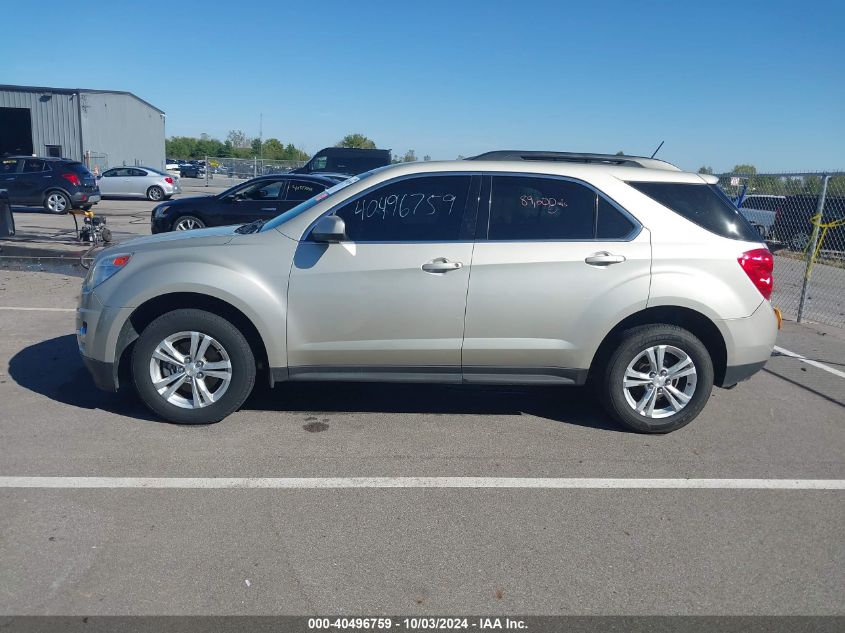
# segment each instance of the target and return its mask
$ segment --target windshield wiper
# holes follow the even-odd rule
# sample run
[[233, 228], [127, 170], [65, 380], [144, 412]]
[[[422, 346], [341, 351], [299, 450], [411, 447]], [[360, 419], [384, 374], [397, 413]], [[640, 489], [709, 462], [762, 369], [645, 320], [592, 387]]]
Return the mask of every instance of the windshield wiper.
[[235, 232], [241, 234], [248, 234], [258, 232], [261, 228], [266, 222], [266, 220], [260, 219], [243, 225], [234, 230]]

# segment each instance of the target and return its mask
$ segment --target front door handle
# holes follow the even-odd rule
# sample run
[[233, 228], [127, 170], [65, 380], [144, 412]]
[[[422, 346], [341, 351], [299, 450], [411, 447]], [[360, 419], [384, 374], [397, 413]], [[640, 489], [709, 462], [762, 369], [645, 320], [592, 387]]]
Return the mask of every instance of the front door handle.
[[422, 265], [422, 270], [426, 272], [437, 273], [444, 273], [450, 271], [459, 269], [463, 266], [462, 262], [453, 262], [441, 257], [433, 260]]
[[276, 211], [276, 208], [274, 207], [270, 207], [268, 208], [262, 208], [259, 210], [264, 211]]
[[589, 256], [584, 260], [587, 264], [595, 266], [608, 266], [626, 261], [625, 257], [621, 255], [615, 255], [605, 251], [600, 251]]

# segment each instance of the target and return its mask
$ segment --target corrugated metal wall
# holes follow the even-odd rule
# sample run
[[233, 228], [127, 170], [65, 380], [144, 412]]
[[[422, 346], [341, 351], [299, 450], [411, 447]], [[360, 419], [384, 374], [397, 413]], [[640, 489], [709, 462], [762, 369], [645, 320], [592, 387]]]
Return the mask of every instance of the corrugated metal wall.
[[27, 108], [31, 111], [33, 144], [33, 152], [42, 156], [47, 155], [46, 145], [58, 145], [62, 147], [62, 156], [82, 161], [81, 136], [78, 103], [79, 95], [43, 92], [0, 90], [0, 107]]
[[158, 111], [130, 95], [111, 93], [81, 92], [82, 110], [82, 130], [85, 150], [94, 153], [107, 154], [109, 167], [124, 165], [141, 165], [164, 170], [165, 162], [165, 126], [164, 116]]

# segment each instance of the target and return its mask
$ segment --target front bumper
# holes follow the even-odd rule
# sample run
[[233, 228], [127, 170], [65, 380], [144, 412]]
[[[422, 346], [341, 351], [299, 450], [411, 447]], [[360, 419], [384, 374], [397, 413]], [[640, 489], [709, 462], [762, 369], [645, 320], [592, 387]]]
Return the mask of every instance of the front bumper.
[[92, 377], [96, 387], [105, 391], [116, 392], [118, 389], [117, 364], [96, 360], [83, 355], [82, 360]]
[[128, 318], [132, 311], [132, 308], [109, 308], [102, 305], [95, 292], [82, 293], [76, 315], [76, 329], [78, 348], [84, 364], [92, 376], [97, 387], [109, 391], [116, 391], [118, 387], [118, 369], [120, 356], [130, 342], [137, 336], [132, 329]]

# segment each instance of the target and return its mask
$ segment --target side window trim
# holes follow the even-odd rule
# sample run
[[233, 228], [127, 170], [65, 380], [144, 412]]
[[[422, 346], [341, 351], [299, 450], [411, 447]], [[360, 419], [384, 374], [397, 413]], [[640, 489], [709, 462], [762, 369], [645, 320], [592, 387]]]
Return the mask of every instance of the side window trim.
[[[481, 226], [475, 241], [487, 241], [501, 243], [532, 242], [630, 242], [637, 238], [642, 231], [643, 226], [633, 215], [613, 199], [590, 183], [573, 177], [529, 172], [485, 172], [482, 176], [489, 176], [489, 182], [487, 186], [488, 196], [486, 213], [487, 219], [483, 226], [486, 226], [486, 233]], [[566, 181], [584, 186], [593, 191], [596, 195], [601, 197], [632, 223], [633, 227], [629, 234], [621, 238], [614, 238], [600, 239], [595, 236], [589, 239], [565, 239], [525, 240], [490, 240], [489, 235], [489, 225], [491, 216], [492, 196], [492, 179], [497, 176], [536, 178], [541, 178]], [[595, 202], [594, 219], [594, 225], [597, 226], [598, 197]]]
[[[482, 174], [478, 172], [466, 171], [452, 171], [436, 172], [432, 171], [401, 176], [378, 183], [343, 200], [338, 202], [314, 219], [303, 233], [302, 241], [311, 241], [311, 234], [316, 223], [325, 216], [332, 215], [339, 209], [364, 197], [375, 189], [391, 185], [405, 180], [434, 177], [451, 176], [467, 176], [471, 177], [469, 190], [466, 204], [462, 213], [467, 213], [471, 206], [470, 202], [475, 194], [475, 199], [478, 199], [478, 187]], [[356, 244], [405, 244], [440, 243], [440, 240], [419, 241], [415, 240], [394, 240], [390, 241], [357, 241]], [[473, 237], [464, 237], [465, 232], [466, 218], [461, 217], [461, 229], [458, 240], [451, 240], [450, 243], [474, 242]], [[479, 204], [475, 206], [477, 214]], [[479, 177], [477, 182], [474, 177]]]

